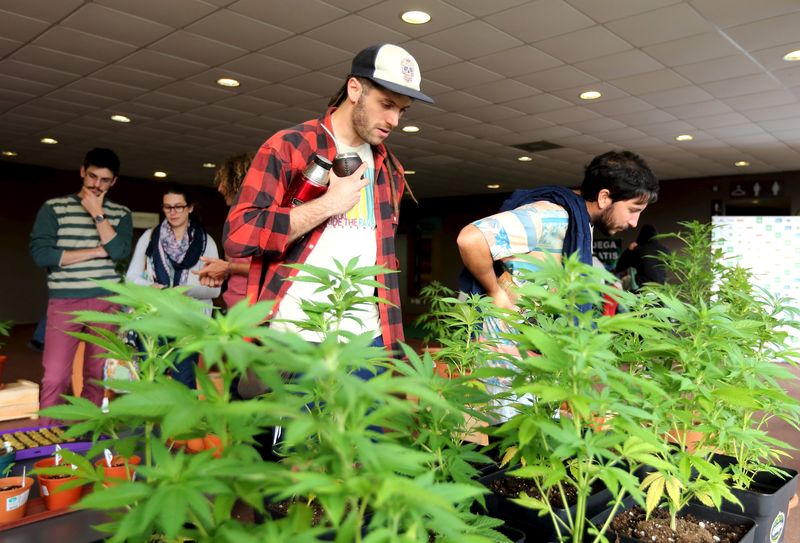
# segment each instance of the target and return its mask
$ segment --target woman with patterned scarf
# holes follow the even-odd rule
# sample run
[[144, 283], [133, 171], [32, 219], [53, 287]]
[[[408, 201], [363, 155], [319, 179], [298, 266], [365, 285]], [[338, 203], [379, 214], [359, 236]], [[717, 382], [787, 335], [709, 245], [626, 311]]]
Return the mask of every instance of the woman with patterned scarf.
[[[149, 285], [159, 288], [167, 288], [179, 286], [190, 286], [186, 294], [207, 304], [206, 311], [210, 314], [212, 307], [212, 300], [220, 295], [220, 289], [201, 285], [198, 276], [193, 272], [203, 267], [202, 257], [218, 259], [218, 249], [213, 239], [206, 232], [200, 224], [190, 217], [194, 209], [192, 198], [184, 186], [170, 186], [162, 197], [162, 210], [165, 217], [158, 227], [147, 229], [138, 241], [126, 275], [128, 281], [142, 285]], [[196, 388], [194, 367], [198, 360], [198, 355], [193, 355], [176, 363], [171, 377], [193, 389]]]

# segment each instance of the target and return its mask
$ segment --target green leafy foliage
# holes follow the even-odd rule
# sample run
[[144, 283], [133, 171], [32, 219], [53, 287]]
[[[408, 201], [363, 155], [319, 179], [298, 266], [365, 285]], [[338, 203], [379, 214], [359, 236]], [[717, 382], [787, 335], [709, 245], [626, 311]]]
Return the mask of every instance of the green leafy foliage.
[[[516, 396], [533, 395], [534, 401], [516, 403], [517, 414], [499, 428], [503, 447], [512, 452], [507, 461], [521, 460], [522, 466], [509, 474], [532, 479], [543, 497], [555, 493], [557, 501], [524, 496], [519, 502], [549, 515], [560, 538], [580, 543], [586, 536], [586, 502], [596, 486], [602, 482], [613, 494], [611, 506], [616, 510], [628, 493], [644, 505], [644, 495], [634, 474], [636, 469], [657, 459], [667, 446], [642, 427], [651, 422], [650, 403], [661, 399], [662, 393], [640, 374], [628, 371], [629, 357], [619, 349], [620, 338], [654, 336], [656, 323], [639, 312], [612, 317], [600, 316], [605, 294], [614, 297], [627, 307], [633, 307], [636, 301], [628, 294], [607, 286], [614, 280], [606, 271], [582, 264], [576, 256], [570, 256], [561, 263], [551, 258], [536, 262], [538, 271], [523, 274], [524, 285], [519, 290], [518, 305], [526, 319], [514, 318], [506, 321], [514, 331], [507, 336], [517, 343], [523, 356], [515, 362], [519, 371], [512, 385]], [[594, 541], [600, 541], [608, 526], [592, 527]], [[577, 492], [577, 501], [572, 511], [566, 497], [570, 488]], [[568, 510], [566, 522], [555, 515], [555, 508]], [[587, 304], [593, 309], [584, 312], [579, 308]]]
[[[469, 478], [472, 460], [484, 458], [471, 447], [460, 449], [455, 428], [447, 421], [464, 421], [465, 402], [482, 399], [479, 392], [434, 376], [430, 358], [390, 359], [384, 349], [370, 347], [372, 337], [341, 333], [339, 324], [358, 315], [348, 308], [376, 298], [352, 292], [376, 288], [374, 277], [389, 272], [380, 268], [355, 268], [352, 261], [333, 272], [301, 267], [300, 281], [313, 280], [332, 293], [326, 303], [303, 305], [310, 316], [306, 329], [315, 329], [325, 336], [318, 345], [262, 325], [271, 310], [271, 304], [237, 305], [226, 315], [207, 316], [178, 289], [159, 290], [133, 285], [106, 284], [114, 300], [128, 309], [114, 314], [82, 312], [75, 317], [83, 322], [112, 324], [139, 335], [141, 348], [129, 345], [115, 334], [94, 330], [80, 338], [98, 344], [116, 358], [140, 361], [139, 380], [112, 383], [120, 393], [104, 411], [84, 399], [68, 397], [65, 404], [47, 409], [46, 416], [73, 421], [70, 434], [90, 433], [95, 441], [89, 458], [110, 447], [119, 455], [139, 454], [144, 460], [136, 470], [137, 479], [105, 487], [102, 471], [84, 459], [77, 463], [79, 480], [96, 488], [79, 506], [107, 511], [111, 521], [99, 527], [109, 534], [109, 541], [316, 541], [327, 534], [339, 541], [428, 541], [432, 533], [441, 541], [505, 541], [494, 529], [500, 522], [471, 514], [468, 508], [486, 490]], [[197, 370], [198, 391], [189, 390], [166, 376], [177, 358], [201, 352], [205, 364]], [[257, 436], [273, 426], [282, 427], [281, 461], [264, 462], [254, 447]], [[249, 372], [266, 384], [266, 394], [247, 401], [231, 401], [231, 382]], [[222, 448], [190, 455], [175, 440], [195, 439], [216, 435]], [[247, 525], [233, 519], [232, 511], [238, 500], [268, 517], [263, 524]], [[271, 520], [265, 510], [264, 500], [297, 499], [286, 518]], [[314, 527], [306, 504], [315, 500], [323, 509], [322, 523]], [[217, 390], [207, 372], [217, 371], [224, 386]], [[358, 371], [376, 375], [367, 382], [353, 373]], [[409, 395], [419, 398], [419, 405], [406, 399]], [[417, 431], [424, 419], [425, 432]]]
[[455, 297], [452, 290], [437, 282], [433, 282], [421, 289], [421, 297], [429, 306], [429, 310], [416, 319], [416, 324], [426, 331], [426, 344], [437, 345], [429, 349], [434, 361], [445, 363], [449, 373], [454, 376], [465, 376], [480, 368], [485, 367], [485, 362], [491, 355], [492, 339], [480, 337], [485, 317], [504, 315], [508, 313], [494, 305], [490, 298], [476, 294]]
[[[668, 397], [653, 406], [654, 422], [651, 429], [675, 442], [663, 458], [665, 464], [647, 478], [648, 511], [665, 502], [674, 521], [677, 511], [692, 498], [718, 508], [722, 499], [737, 503], [729, 488], [730, 483], [740, 488], [747, 488], [758, 471], [777, 471], [771, 464], [780, 458], [786, 445], [767, 435], [766, 424], [771, 418], [781, 419], [797, 429], [799, 404], [785, 392], [780, 381], [794, 378], [783, 363], [795, 364], [797, 354], [786, 346], [787, 329], [792, 328], [796, 311], [784, 300], [779, 300], [755, 289], [750, 271], [729, 264], [721, 250], [715, 247], [712, 225], [690, 222], [682, 224], [684, 231], [670, 236], [684, 243], [682, 250], [662, 257], [666, 268], [678, 280], [668, 285], [649, 285], [643, 290], [642, 305], [650, 316], [661, 324], [658, 335], [641, 339], [639, 346], [643, 359], [636, 369], [647, 375]], [[736, 461], [725, 469], [713, 462], [713, 454], [720, 451], [734, 457]]]

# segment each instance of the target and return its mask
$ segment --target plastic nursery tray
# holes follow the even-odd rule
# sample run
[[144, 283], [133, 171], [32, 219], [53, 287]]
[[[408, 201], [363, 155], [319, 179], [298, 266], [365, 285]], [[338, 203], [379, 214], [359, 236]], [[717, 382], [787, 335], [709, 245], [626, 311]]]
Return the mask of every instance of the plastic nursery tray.
[[[88, 526], [104, 522], [108, 519], [102, 512], [94, 511], [79, 510], [68, 507], [52, 510], [48, 510], [43, 497], [29, 498], [26, 509], [25, 514], [21, 519], [4, 524], [0, 524], [0, 532], [13, 530], [30, 524], [49, 519], [66, 515], [72, 515], [81, 525]], [[88, 485], [84, 487], [83, 496], [91, 492], [91, 487]], [[24, 541], [22, 534], [19, 534], [20, 539], [16, 538], [12, 539], [14, 541]], [[72, 535], [78, 530], [72, 529], [69, 533]], [[98, 542], [101, 534], [97, 533]], [[4, 541], [3, 536], [0, 541]]]
[[[90, 449], [92, 444], [88, 436], [75, 438], [57, 440], [52, 439], [39, 432], [43, 429], [51, 430], [48, 434], [53, 434], [52, 430], [56, 428], [65, 432], [69, 427], [65, 425], [50, 425], [46, 426], [37, 426], [14, 429], [10, 429], [6, 431], [0, 431], [0, 435], [5, 436], [9, 435], [14, 436], [15, 433], [21, 433], [37, 444], [36, 446], [31, 446], [19, 440], [19, 436], [15, 436], [15, 440], [23, 447], [21, 448], [15, 447], [17, 461], [22, 460], [41, 457], [52, 456], [55, 450], [55, 444], [72, 451], [78, 453], [84, 452]], [[35, 437], [36, 433], [52, 442], [51, 444], [39, 444]], [[6, 437], [1, 437], [0, 442], [6, 440]], [[100, 439], [108, 439], [104, 435]]]

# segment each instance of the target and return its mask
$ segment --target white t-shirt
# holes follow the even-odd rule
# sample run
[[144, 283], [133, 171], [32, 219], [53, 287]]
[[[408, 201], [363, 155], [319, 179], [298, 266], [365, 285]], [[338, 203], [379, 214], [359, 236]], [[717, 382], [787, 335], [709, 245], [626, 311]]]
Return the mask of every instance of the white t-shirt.
[[[374, 184], [375, 180], [374, 159], [370, 145], [366, 143], [357, 147], [350, 147], [340, 143], [337, 149], [339, 153], [355, 151], [368, 166], [365, 177], [371, 181], [362, 189], [360, 202], [345, 214], [330, 217], [318, 242], [312, 249], [306, 262], [308, 264], [329, 269], [336, 269], [334, 259], [344, 264], [357, 257], [359, 267], [376, 265], [377, 252]], [[300, 300], [312, 300], [327, 301], [327, 292], [314, 292], [320, 285], [313, 283], [299, 282], [295, 281], [291, 285], [270, 324], [274, 329], [295, 331], [309, 341], [319, 342], [323, 339], [320, 333], [302, 330], [293, 324], [285, 321], [306, 321], [307, 316], [300, 306]], [[354, 313], [364, 324], [348, 319], [342, 323], [341, 330], [358, 334], [371, 333], [376, 337], [381, 334], [378, 306], [374, 303], [360, 304]], [[374, 294], [374, 287], [364, 287], [361, 295], [369, 296]]]

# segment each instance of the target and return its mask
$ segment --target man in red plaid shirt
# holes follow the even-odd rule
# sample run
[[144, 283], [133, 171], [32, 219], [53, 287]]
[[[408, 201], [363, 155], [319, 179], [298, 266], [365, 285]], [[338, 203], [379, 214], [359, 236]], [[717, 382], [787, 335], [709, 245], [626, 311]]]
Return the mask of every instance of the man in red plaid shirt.
[[[224, 229], [224, 248], [229, 257], [252, 257], [247, 289], [250, 300], [275, 300], [270, 321], [273, 328], [297, 332], [310, 341], [320, 341], [319, 334], [299, 329], [290, 322], [307, 319], [300, 306], [301, 300], [326, 299], [326, 293], [314, 293], [318, 285], [284, 280], [298, 273], [282, 264], [303, 263], [333, 269], [335, 259], [344, 263], [357, 256], [360, 266], [381, 265], [393, 270], [398, 270], [395, 245], [400, 200], [405, 188], [403, 168], [382, 144], [414, 99], [432, 102], [420, 89], [421, 78], [416, 60], [405, 50], [395, 45], [383, 44], [367, 48], [354, 57], [350, 74], [323, 117], [276, 133], [259, 150], [231, 209]], [[398, 343], [403, 337], [397, 273], [375, 277], [386, 287], [377, 289], [377, 295], [395, 305], [370, 303], [358, 308], [362, 324], [347, 319], [342, 329], [358, 334], [373, 333], [374, 343], [399, 352]], [[323, 196], [294, 207], [280, 205], [289, 183], [305, 169], [316, 153], [330, 160], [342, 152], [357, 152], [364, 163], [351, 176], [339, 178], [331, 171], [329, 188]]]

